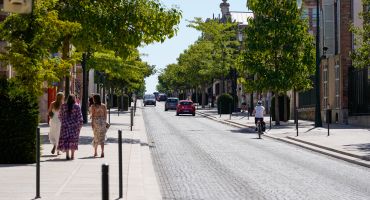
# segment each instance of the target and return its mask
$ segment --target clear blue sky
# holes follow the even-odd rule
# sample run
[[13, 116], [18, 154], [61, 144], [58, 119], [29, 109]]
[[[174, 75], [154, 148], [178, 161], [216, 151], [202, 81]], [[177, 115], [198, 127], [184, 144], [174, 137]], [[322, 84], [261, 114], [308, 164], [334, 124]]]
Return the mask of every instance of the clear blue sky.
[[[140, 49], [140, 52], [147, 55], [141, 57], [151, 65], [155, 65], [157, 70], [165, 68], [168, 64], [175, 63], [179, 55], [190, 45], [196, 41], [200, 34], [200, 33], [193, 29], [186, 27], [188, 23], [186, 20], [191, 20], [196, 17], [200, 17], [204, 19], [208, 18], [212, 18], [213, 14], [217, 17], [221, 12], [219, 7], [223, 0], [162, 0], [161, 2], [169, 8], [175, 6], [179, 7], [182, 12], [183, 17], [179, 26], [179, 30], [176, 36], [170, 39], [168, 39], [163, 43], [158, 43], [147, 46]], [[247, 11], [246, 4], [246, 0], [228, 0], [230, 7], [230, 11]], [[149, 93], [156, 91], [157, 79], [158, 73], [146, 79], [146, 92]]]

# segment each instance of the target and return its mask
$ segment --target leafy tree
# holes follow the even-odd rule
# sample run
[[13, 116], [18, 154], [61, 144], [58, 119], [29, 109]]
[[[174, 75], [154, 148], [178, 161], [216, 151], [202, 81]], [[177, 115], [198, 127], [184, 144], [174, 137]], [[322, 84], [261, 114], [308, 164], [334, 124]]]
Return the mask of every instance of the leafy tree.
[[145, 84], [144, 79], [151, 75], [155, 72], [154, 67], [149, 65], [145, 62], [141, 61], [138, 51], [133, 51], [131, 55], [124, 59], [116, 55], [114, 51], [104, 50], [106, 51], [98, 52], [94, 53], [88, 62], [88, 66], [96, 70], [104, 73], [106, 78], [106, 87], [114, 88], [118, 89], [125, 88], [129, 92], [133, 92], [142, 88]]
[[[308, 32], [307, 23], [301, 18], [301, 14], [297, 7], [296, 1], [276, 0], [272, 0], [267, 2], [262, 0], [249, 0], [247, 3], [248, 7], [254, 12], [254, 18], [248, 20], [248, 26], [246, 30], [245, 52], [244, 59], [244, 70], [251, 74], [255, 75], [256, 81], [247, 81], [250, 87], [257, 91], [273, 91], [276, 97], [280, 94], [292, 89], [303, 90], [311, 87], [311, 82], [309, 78], [314, 72], [315, 68], [313, 38]], [[279, 108], [278, 101], [275, 101], [276, 126], [280, 124], [278, 108]]]
[[199, 18], [195, 18], [195, 20], [190, 22], [189, 26], [194, 28], [197, 30], [202, 32], [202, 37], [198, 40], [202, 40], [211, 42], [213, 46], [213, 50], [209, 51], [212, 56], [211, 70], [213, 73], [208, 77], [212, 80], [214, 78], [221, 78], [222, 85], [220, 88], [220, 93], [224, 93], [224, 85], [223, 83], [224, 79], [229, 73], [231, 68], [235, 68], [237, 63], [236, 63], [239, 51], [240, 43], [237, 39], [237, 24], [229, 21], [222, 23], [217, 19], [208, 19], [205, 21]]
[[[363, 20], [363, 22], [362, 27], [355, 27], [353, 24], [351, 30], [355, 35], [355, 39], [356, 49], [355, 49], [351, 52], [351, 56], [352, 60], [354, 66], [358, 68], [365, 68], [369, 66], [370, 66], [370, 58], [369, 60], [370, 52], [370, 39], [369, 35], [370, 31], [370, 13], [368, 9], [365, 9], [363, 13], [362, 11], [359, 15]], [[370, 4], [370, 0], [362, 0], [363, 5], [365, 6], [369, 6]]]
[[[230, 69], [236, 67], [240, 43], [236, 40], [237, 32], [237, 24], [228, 22], [222, 23], [218, 20], [214, 19], [204, 21], [200, 18], [194, 18], [196, 19], [190, 22], [189, 26], [197, 30], [202, 32], [202, 36], [179, 56], [177, 64], [168, 65], [158, 78], [159, 82], [157, 89], [160, 91], [172, 91], [180, 89], [192, 89], [200, 87], [202, 91], [202, 106], [206, 101], [205, 88], [215, 79], [220, 78], [222, 83], [224, 79], [229, 73]], [[221, 89], [224, 93], [224, 88], [222, 85]]]
[[1, 40], [7, 41], [10, 45], [6, 46], [6, 51], [1, 53], [0, 58], [4, 63], [11, 64], [16, 72], [16, 77], [14, 81], [18, 83], [19, 87], [22, 87], [39, 96], [42, 92], [42, 85], [45, 80], [54, 81], [58, 80], [58, 74], [64, 74], [65, 69], [71, 66], [72, 62], [63, 60], [59, 58], [53, 58], [50, 51], [54, 49], [58, 44], [58, 40], [66, 35], [70, 35], [80, 29], [79, 24], [60, 20], [58, 12], [54, 10], [55, 0], [45, 0], [34, 2], [33, 12], [29, 15], [22, 15], [14, 14], [7, 17], [0, 25], [0, 34]]
[[200, 86], [202, 93], [202, 105], [204, 108], [206, 100], [206, 96], [205, 92], [207, 85], [211, 83], [212, 79], [210, 77], [214, 76], [213, 65], [213, 61], [212, 54], [210, 54], [214, 47], [212, 43], [208, 41], [204, 41], [200, 40], [194, 44], [189, 47], [184, 53], [179, 56], [178, 61], [179, 65], [183, 67], [186, 75], [185, 77], [185, 81], [190, 84], [192, 88], [197, 88]]
[[186, 81], [186, 73], [183, 68], [180, 65], [176, 64], [170, 64], [162, 71], [158, 77], [158, 81], [157, 90], [160, 92], [171, 93], [176, 92], [182, 90], [189, 89], [191, 86]]
[[[144, 0], [126, 1], [108, 0], [104, 1], [76, 0], [59, 0], [57, 8], [61, 14], [61, 18], [65, 20], [78, 22], [82, 27], [81, 31], [74, 37], [67, 35], [63, 40], [63, 45], [62, 52], [63, 58], [67, 59], [69, 54], [68, 47], [70, 43], [76, 46], [79, 51], [84, 52], [82, 59], [82, 66], [85, 75], [88, 67], [85, 65], [90, 57], [88, 56], [103, 49], [111, 50], [124, 59], [130, 55], [141, 43], [148, 44], [157, 41], [163, 42], [166, 38], [174, 36], [178, 28], [177, 27], [181, 17], [181, 12], [176, 9], [166, 9], [156, 0]], [[87, 91], [85, 88], [82, 104], [85, 122], [87, 121]], [[68, 84], [66, 88], [68, 91]]]

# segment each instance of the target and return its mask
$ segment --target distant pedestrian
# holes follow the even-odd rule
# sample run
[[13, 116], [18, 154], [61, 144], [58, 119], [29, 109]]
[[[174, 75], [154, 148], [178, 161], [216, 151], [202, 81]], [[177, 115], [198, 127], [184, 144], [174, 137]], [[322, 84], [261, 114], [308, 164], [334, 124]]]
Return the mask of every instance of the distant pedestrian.
[[[81, 128], [83, 124], [83, 120], [81, 110], [79, 106], [75, 102], [75, 97], [72, 93], [68, 97], [67, 102], [61, 106], [59, 114], [59, 118], [61, 121], [61, 129], [59, 142], [58, 149], [66, 153], [66, 160], [74, 159], [74, 154], [75, 150], [78, 150], [79, 137]], [[71, 158], [69, 155], [69, 151], [71, 151]]]
[[94, 157], [98, 156], [97, 155], [97, 149], [98, 145], [101, 145], [101, 157], [104, 157], [104, 145], [107, 129], [107, 121], [106, 123], [107, 117], [107, 109], [105, 105], [101, 103], [101, 98], [99, 94], [95, 94], [93, 97], [94, 103], [91, 107], [92, 129], [93, 127], [94, 138], [92, 143], [94, 147]]
[[[49, 107], [48, 113], [49, 113], [50, 120], [49, 125], [50, 123], [49, 139], [51, 144], [53, 144], [53, 149], [52, 147], [51, 153], [54, 154], [56, 149], [57, 149], [58, 144], [60, 135], [61, 123], [59, 117], [59, 111], [61, 106], [64, 102], [64, 95], [62, 92], [58, 92], [60, 93], [57, 93], [56, 100], [51, 103]], [[57, 151], [58, 156], [59, 155], [59, 151]]]

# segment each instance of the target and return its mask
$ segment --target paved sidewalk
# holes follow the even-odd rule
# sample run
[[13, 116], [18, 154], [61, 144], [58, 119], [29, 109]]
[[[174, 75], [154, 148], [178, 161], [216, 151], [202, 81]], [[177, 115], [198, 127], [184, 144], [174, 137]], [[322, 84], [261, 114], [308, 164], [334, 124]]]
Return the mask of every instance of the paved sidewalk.
[[[297, 135], [296, 126], [292, 120], [285, 122], [281, 122], [281, 126], [275, 126], [273, 121], [271, 129], [270, 129], [270, 117], [268, 116], [263, 119], [266, 123], [266, 131], [264, 136], [293, 144], [318, 152], [367, 167], [370, 167], [370, 130], [363, 128], [348, 125], [330, 124], [329, 132], [330, 136], [328, 134], [327, 124], [323, 123], [323, 127], [317, 128], [314, 127], [314, 123], [310, 121], [299, 120], [298, 137]], [[213, 120], [240, 128], [244, 131], [253, 132], [255, 127], [254, 122], [254, 117], [248, 117], [248, 113], [234, 113], [231, 117], [227, 114], [221, 115], [217, 114], [217, 109], [204, 109], [198, 108], [197, 113]]]
[[[41, 163], [41, 198], [56, 200], [62, 199], [75, 200], [87, 200], [102, 199], [101, 186], [101, 166], [104, 162], [109, 164], [109, 199], [118, 199], [118, 130], [123, 129], [123, 199], [127, 200], [161, 199], [160, 191], [151, 159], [141, 107], [138, 106], [135, 118], [135, 124], [131, 133], [130, 128], [130, 112], [121, 112], [119, 117], [116, 110], [112, 110], [111, 115], [111, 126], [108, 132], [108, 139], [105, 148], [105, 158], [94, 158], [91, 142], [93, 138], [93, 134], [90, 124], [84, 126], [81, 131], [79, 149], [75, 154], [75, 159], [70, 161], [65, 160], [65, 154], [57, 156], [50, 153], [52, 146], [49, 142], [48, 137], [49, 128], [47, 124], [40, 125], [41, 129], [42, 152]], [[35, 164], [27, 165], [0, 165], [0, 199], [13, 200], [18, 199], [22, 200], [35, 198], [36, 191], [36, 182], [35, 178], [36, 171]], [[100, 157], [100, 146], [97, 153]]]

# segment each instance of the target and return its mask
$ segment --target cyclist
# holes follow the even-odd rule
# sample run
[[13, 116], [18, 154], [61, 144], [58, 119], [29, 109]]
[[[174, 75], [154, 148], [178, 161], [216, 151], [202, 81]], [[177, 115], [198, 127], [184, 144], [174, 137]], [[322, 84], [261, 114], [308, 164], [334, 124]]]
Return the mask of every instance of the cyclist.
[[265, 108], [266, 107], [262, 106], [262, 102], [258, 100], [257, 105], [254, 110], [253, 113], [255, 116], [255, 122], [256, 126], [255, 130], [257, 131], [257, 123], [259, 119], [261, 122], [261, 123], [263, 130], [265, 126], [264, 125], [264, 121], [263, 117], [264, 117]]

